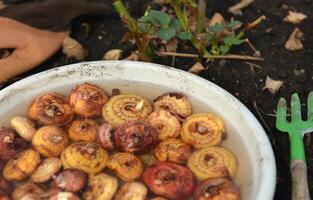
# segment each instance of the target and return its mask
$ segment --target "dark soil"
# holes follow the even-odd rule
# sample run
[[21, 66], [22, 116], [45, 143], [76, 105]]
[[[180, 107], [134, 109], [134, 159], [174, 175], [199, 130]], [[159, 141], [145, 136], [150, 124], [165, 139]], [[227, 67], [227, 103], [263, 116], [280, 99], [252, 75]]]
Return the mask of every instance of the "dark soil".
[[[217, 61], [208, 65], [209, 69], [199, 75], [204, 78], [215, 83], [233, 94], [249, 108], [261, 122], [269, 137], [275, 153], [277, 166], [277, 185], [275, 199], [281, 199], [286, 200], [291, 199], [291, 182], [289, 170], [289, 145], [288, 134], [278, 132], [275, 127], [275, 111], [277, 102], [280, 97], [284, 97], [290, 99], [291, 94], [295, 92], [299, 93], [304, 104], [308, 92], [313, 90], [313, 29], [312, 25], [313, 21], [313, 0], [257, 0], [251, 6], [244, 10], [243, 15], [235, 18], [245, 22], [251, 21], [262, 15], [266, 16], [268, 20], [246, 35], [250, 40], [261, 53], [265, 60], [264, 62], [253, 62], [260, 67], [254, 67], [244, 61]], [[120, 39], [125, 31], [117, 15], [106, 18], [102, 17], [81, 17], [73, 22], [72, 36], [81, 42], [89, 50], [90, 54], [88, 61], [95, 60], [100, 60], [106, 51], [115, 48], [121, 48], [126, 52], [130, 52], [133, 48], [126, 45], [119, 44]], [[304, 33], [304, 50], [293, 52], [287, 51], [284, 47], [285, 42], [295, 27], [299, 27]], [[78, 62], [78, 61], [66, 58], [60, 51], [57, 54], [39, 67], [27, 73], [23, 77], [58, 66]], [[208, 1], [208, 15], [212, 16], [214, 12], [220, 12], [226, 19], [230, 19], [231, 15], [227, 11], [228, 7], [238, 2], [233, 0], [213, 1]], [[308, 133], [304, 138], [306, 149], [310, 192], [313, 194], [313, 140]], [[296, 10], [305, 14], [309, 17], [299, 25], [295, 25], [284, 22], [282, 19], [286, 16], [288, 10]], [[264, 87], [266, 76], [284, 81], [282, 88], [274, 95], [261, 89]], [[144, 4], [148, 1], [138, 0], [127, 1], [133, 14], [140, 16], [144, 10]], [[174, 67], [186, 70], [192, 66], [195, 60], [178, 58], [176, 61]], [[232, 53], [241, 54], [253, 54], [247, 46], [243, 45], [232, 50]], [[81, 25], [84, 21], [91, 26], [91, 32], [88, 38], [85, 39]], [[164, 58], [157, 61], [162, 64], [171, 65], [171, 58]], [[283, 3], [289, 6], [287, 10], [282, 9]], [[305, 110], [305, 103], [302, 108]], [[258, 108], [259, 114], [256, 111]]]

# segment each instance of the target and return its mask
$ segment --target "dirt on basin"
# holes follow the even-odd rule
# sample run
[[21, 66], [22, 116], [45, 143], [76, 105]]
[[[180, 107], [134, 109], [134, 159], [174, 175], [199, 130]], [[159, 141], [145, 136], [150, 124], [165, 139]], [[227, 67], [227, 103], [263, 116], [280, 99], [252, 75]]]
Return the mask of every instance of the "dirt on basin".
[[[292, 93], [298, 92], [303, 103], [303, 110], [305, 110], [305, 101], [309, 91], [313, 90], [313, 30], [312, 26], [313, 20], [313, 0], [256, 0], [252, 5], [243, 10], [243, 15], [234, 18], [246, 23], [262, 15], [266, 15], [266, 20], [259, 26], [246, 35], [266, 60], [262, 62], [230, 61], [224, 60], [206, 64], [209, 68], [199, 75], [204, 78], [215, 83], [230, 92], [246, 105], [255, 115], [264, 127], [273, 146], [277, 165], [277, 185], [275, 199], [291, 200], [291, 184], [289, 168], [289, 145], [288, 134], [278, 132], [275, 127], [275, 113], [276, 105], [280, 97], [285, 97], [289, 100]], [[89, 51], [88, 61], [101, 60], [105, 51], [115, 48], [122, 48], [126, 56], [134, 47], [119, 43], [126, 29], [122, 25], [118, 16], [114, 15], [108, 18], [102, 17], [81, 17], [73, 22], [72, 36], [83, 44]], [[57, 54], [37, 68], [27, 73], [23, 77], [42, 71], [63, 65], [78, 62], [68, 58], [59, 51]], [[304, 34], [303, 42], [304, 46], [303, 50], [293, 52], [285, 49], [284, 44], [295, 27], [300, 28]], [[221, 1], [208, 1], [208, 15], [212, 16], [215, 12], [220, 12], [227, 20], [233, 16], [226, 10], [238, 1], [232, 0], [223, 0]], [[313, 194], [313, 138], [308, 134], [304, 138], [307, 158], [310, 194]], [[287, 14], [289, 10], [303, 12], [309, 17], [298, 25], [287, 23], [282, 20]], [[274, 95], [263, 89], [267, 75], [274, 79], [285, 81], [283, 85], [278, 92]], [[140, 16], [144, 12], [146, 0], [125, 1], [135, 16]], [[194, 64], [194, 60], [187, 58], [175, 58], [174, 67], [187, 70]], [[250, 48], [244, 45], [232, 49], [232, 53], [249, 55], [253, 53]], [[172, 65], [172, 59], [167, 57], [154, 61], [161, 64]], [[85, 38], [82, 23], [87, 23], [91, 29], [89, 36]], [[2, 87], [6, 86], [15, 81], [15, 79]]]

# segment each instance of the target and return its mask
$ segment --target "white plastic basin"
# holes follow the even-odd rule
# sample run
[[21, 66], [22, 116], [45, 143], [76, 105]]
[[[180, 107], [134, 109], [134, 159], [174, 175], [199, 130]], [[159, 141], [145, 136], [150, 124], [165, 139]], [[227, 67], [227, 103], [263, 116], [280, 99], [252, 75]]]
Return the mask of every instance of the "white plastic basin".
[[125, 61], [98, 61], [96, 62], [82, 63], [65, 66], [40, 73], [19, 81], [0, 91], [0, 126], [7, 126], [10, 118], [15, 115], [25, 114], [30, 101], [41, 94], [50, 91], [54, 91], [66, 94], [77, 84], [87, 81], [102, 86], [108, 93], [114, 88], [119, 88], [123, 92], [134, 93], [145, 96], [151, 99], [165, 92], [176, 91], [186, 94], [192, 103], [194, 112], [212, 112], [218, 115], [225, 121], [228, 133], [228, 138], [221, 144], [230, 150], [235, 154], [239, 164], [239, 170], [234, 180], [240, 189], [243, 200], [268, 200], [273, 199], [275, 189], [276, 177], [276, 169], [273, 151], [265, 132], [257, 120], [245, 106], [230, 94], [218, 86], [206, 80], [194, 75], [173, 68], [149, 63]]

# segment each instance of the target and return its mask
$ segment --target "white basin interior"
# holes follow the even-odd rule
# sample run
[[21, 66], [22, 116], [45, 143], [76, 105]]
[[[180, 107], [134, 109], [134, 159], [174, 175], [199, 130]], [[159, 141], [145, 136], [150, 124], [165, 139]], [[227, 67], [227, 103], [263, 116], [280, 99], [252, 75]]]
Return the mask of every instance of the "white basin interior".
[[275, 188], [276, 172], [274, 156], [271, 146], [263, 129], [253, 115], [238, 100], [228, 93], [214, 84], [191, 74], [178, 70], [158, 65], [147, 63], [123, 61], [100, 61], [94, 62], [70, 65], [41, 73], [18, 82], [8, 87], [0, 92], [0, 126], [6, 126], [11, 117], [18, 114], [26, 114], [27, 107], [32, 100], [39, 95], [50, 91], [54, 91], [64, 94], [68, 94], [72, 87], [83, 82], [90, 82], [103, 87], [109, 94], [113, 88], [118, 88], [124, 93], [135, 93], [150, 98], [150, 100], [163, 93], [172, 91], [185, 93], [192, 103], [194, 112], [212, 112], [218, 115], [225, 121], [228, 133], [228, 137], [221, 145], [230, 150], [235, 154], [239, 164], [239, 170], [235, 178], [235, 182], [239, 186], [243, 200], [268, 200], [273, 198]]

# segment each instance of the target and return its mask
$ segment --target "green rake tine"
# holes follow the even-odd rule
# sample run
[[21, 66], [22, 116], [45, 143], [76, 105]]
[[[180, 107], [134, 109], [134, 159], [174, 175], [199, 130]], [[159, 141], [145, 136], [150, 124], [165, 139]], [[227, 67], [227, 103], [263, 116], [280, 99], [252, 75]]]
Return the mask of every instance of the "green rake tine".
[[309, 121], [313, 121], [313, 92], [310, 92], [308, 96], [307, 103], [307, 120]]
[[292, 94], [291, 101], [291, 121], [293, 122], [297, 122], [302, 121], [301, 114], [301, 105], [300, 101], [299, 96], [297, 93], [293, 93], [295, 94]]
[[287, 116], [287, 107], [286, 100], [284, 98], [280, 98], [280, 99], [277, 106], [276, 121], [276, 125], [277, 129], [278, 129], [284, 132], [288, 131], [288, 124], [286, 116]]

